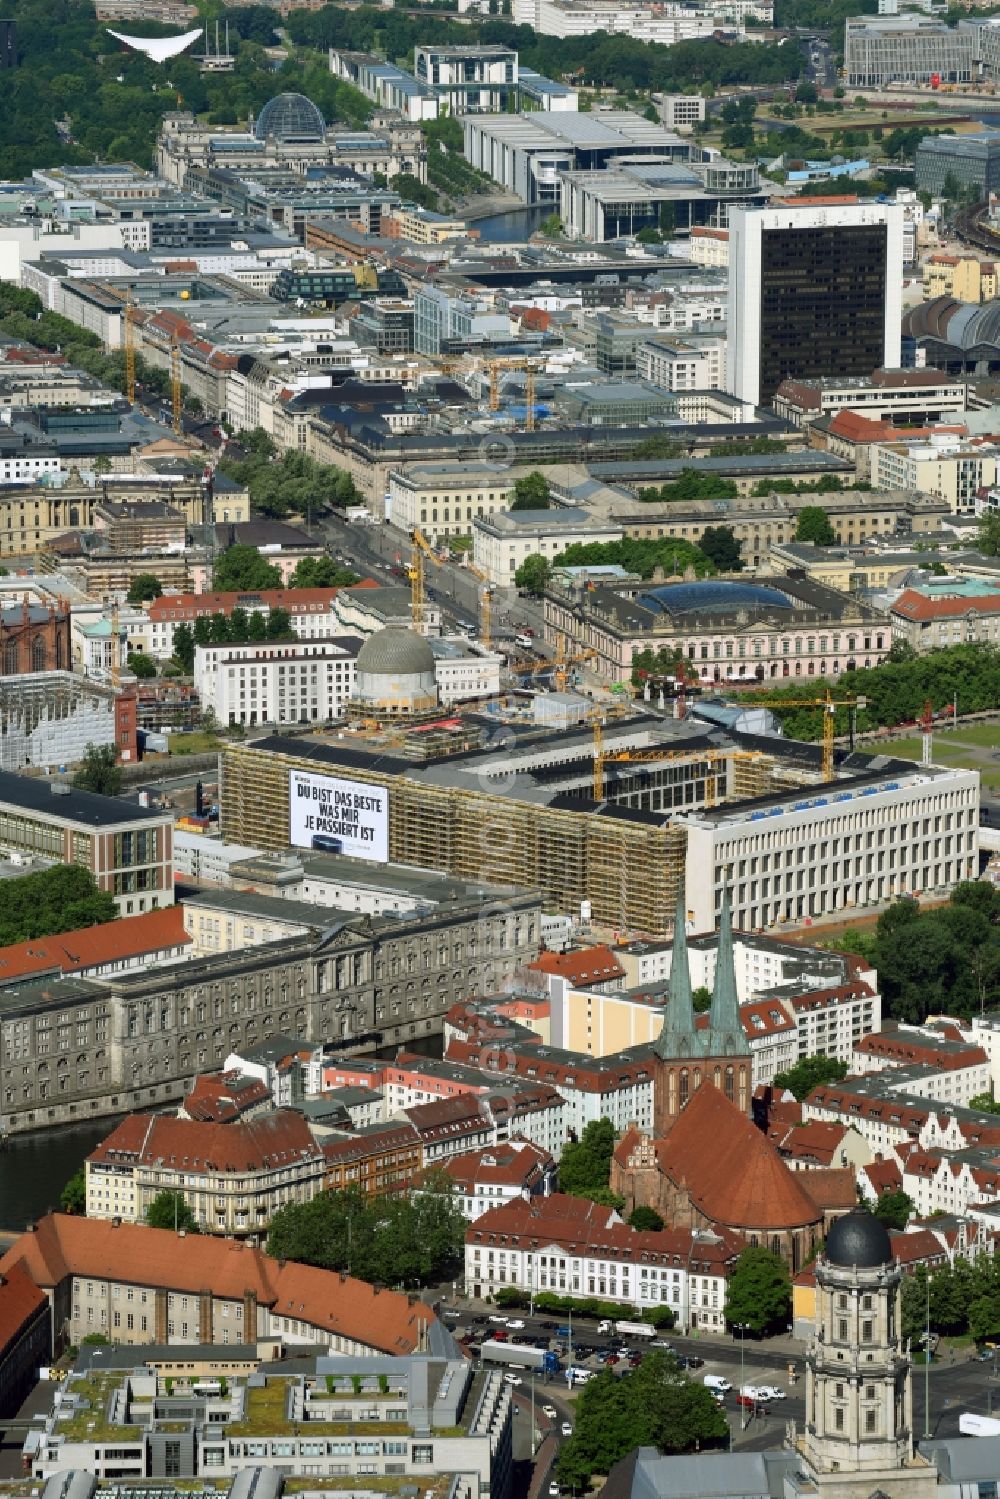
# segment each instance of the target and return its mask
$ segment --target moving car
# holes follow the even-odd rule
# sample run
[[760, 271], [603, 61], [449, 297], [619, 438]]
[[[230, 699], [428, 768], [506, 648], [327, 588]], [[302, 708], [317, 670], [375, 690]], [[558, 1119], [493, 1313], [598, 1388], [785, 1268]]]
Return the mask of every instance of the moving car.
[[526, 1324], [523, 1319], [509, 1319], [507, 1322], [508, 1329], [519, 1331], [524, 1330]]
[[502, 1377], [505, 1382], [513, 1386], [520, 1386], [523, 1382], [520, 1376], [514, 1374], [509, 1372], [505, 1372]]
[[555, 1407], [550, 1404], [542, 1406], [542, 1413], [549, 1419], [554, 1421], [557, 1417], [557, 1412]]
[[564, 1420], [561, 1425], [561, 1435], [564, 1437], [568, 1437], [572, 1435], [572, 1424], [568, 1421]]

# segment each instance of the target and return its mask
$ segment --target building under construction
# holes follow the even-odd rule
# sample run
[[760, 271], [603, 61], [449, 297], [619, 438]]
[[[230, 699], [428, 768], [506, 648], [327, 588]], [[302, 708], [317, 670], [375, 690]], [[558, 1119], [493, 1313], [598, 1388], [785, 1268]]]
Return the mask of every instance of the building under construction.
[[[734, 920], [745, 929], [765, 929], [918, 891], [945, 889], [977, 872], [978, 776], [854, 753], [842, 758], [831, 783], [823, 784], [821, 747], [735, 733], [702, 724], [643, 717], [560, 733], [482, 720], [492, 733], [485, 746], [423, 764], [408, 756], [404, 735], [387, 740], [274, 736], [247, 744], [227, 744], [222, 755], [221, 820], [225, 840], [275, 850], [295, 845], [329, 849], [339, 838], [304, 836], [290, 807], [292, 785], [298, 797], [364, 797], [385, 807], [384, 858], [469, 879], [541, 888], [548, 909], [581, 915], [615, 931], [661, 936], [671, 929], [680, 881], [685, 880], [690, 919], [698, 930], [713, 930], [724, 885], [732, 890]], [[918, 840], [914, 832], [934, 809], [937, 839]]]
[[88, 746], [114, 745], [118, 759], [126, 763], [136, 761], [136, 695], [134, 689], [121, 691], [64, 671], [44, 671], [0, 678], [0, 771], [21, 771], [33, 767], [54, 770], [81, 762]]

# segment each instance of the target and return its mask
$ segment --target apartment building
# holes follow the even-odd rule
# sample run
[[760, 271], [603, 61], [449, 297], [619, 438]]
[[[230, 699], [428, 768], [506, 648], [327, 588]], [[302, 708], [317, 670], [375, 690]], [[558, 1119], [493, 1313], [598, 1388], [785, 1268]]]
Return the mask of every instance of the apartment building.
[[614, 1210], [580, 1199], [557, 1194], [540, 1200], [511, 1202], [489, 1210], [472, 1223], [466, 1233], [465, 1282], [475, 1296], [491, 1296], [506, 1285], [537, 1294], [542, 1291], [578, 1299], [599, 1298], [641, 1311], [667, 1306], [684, 1328], [716, 1332], [723, 1330], [727, 1279], [744, 1245], [731, 1233], [669, 1229], [649, 1233], [628, 1229]]
[[[298, 640], [316, 640], [344, 634], [333, 605], [340, 590], [334, 588], [280, 589], [245, 592], [217, 592], [165, 594], [148, 605], [150, 650], [157, 659], [170, 659], [174, 651], [174, 632], [182, 623], [193, 629], [199, 619], [209, 620], [217, 613], [229, 618], [237, 608], [249, 616], [266, 615], [273, 609], [284, 610], [289, 616], [291, 629]], [[366, 581], [352, 586], [360, 590], [378, 587], [372, 582]]]
[[323, 1148], [326, 1169], [324, 1183], [326, 1190], [359, 1190], [366, 1196], [384, 1196], [407, 1192], [419, 1181], [424, 1169], [423, 1145], [418, 1130], [407, 1120], [388, 1120], [380, 1123], [362, 1126], [344, 1136], [324, 1141]]
[[307, 1201], [323, 1189], [326, 1167], [324, 1155], [301, 1114], [285, 1110], [274, 1110], [251, 1119], [224, 1123], [208, 1123], [159, 1115], [130, 1115], [86, 1158], [87, 1216], [143, 1224], [150, 1205], [164, 1190], [178, 1194], [189, 1207], [202, 1233], [242, 1236], [260, 1243], [276, 1211], [287, 1204]]
[[203, 708], [211, 708], [221, 725], [322, 723], [341, 717], [354, 688], [356, 657], [362, 642], [352, 637], [341, 636], [336, 639], [197, 646], [193, 677]]
[[873, 444], [870, 450], [871, 479], [874, 488], [907, 488], [938, 496], [947, 501], [954, 515], [971, 517], [976, 515], [976, 503], [978, 492], [997, 483], [997, 448], [944, 434], [932, 434], [928, 440], [917, 443], [898, 442]]
[[637, 345], [635, 352], [635, 370], [638, 378], [671, 392], [722, 389], [725, 376], [724, 338], [703, 339], [695, 343], [669, 337], [661, 334]]
[[949, 296], [963, 302], [982, 303], [995, 300], [1000, 284], [997, 266], [994, 261], [985, 261], [970, 255], [955, 255], [941, 252], [929, 257], [924, 265], [922, 276], [922, 291], [925, 301], [941, 296]]
[[442, 1168], [453, 1186], [456, 1202], [471, 1223], [491, 1210], [513, 1201], [532, 1202], [535, 1198], [549, 1196], [554, 1189], [556, 1166], [552, 1156], [537, 1146], [525, 1141], [512, 1140], [504, 1144], [451, 1157]]

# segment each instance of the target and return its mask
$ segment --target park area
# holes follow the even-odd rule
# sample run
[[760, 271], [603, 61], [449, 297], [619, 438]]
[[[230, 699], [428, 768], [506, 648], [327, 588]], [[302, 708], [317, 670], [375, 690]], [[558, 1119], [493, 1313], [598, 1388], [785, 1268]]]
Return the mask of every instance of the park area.
[[[979, 770], [984, 789], [992, 791], [1000, 788], [1000, 723], [960, 725], [957, 730], [936, 730], [933, 741], [932, 758], [934, 763], [944, 766]], [[922, 756], [922, 736], [916, 735], [891, 741], [886, 747], [888, 753], [919, 762]]]

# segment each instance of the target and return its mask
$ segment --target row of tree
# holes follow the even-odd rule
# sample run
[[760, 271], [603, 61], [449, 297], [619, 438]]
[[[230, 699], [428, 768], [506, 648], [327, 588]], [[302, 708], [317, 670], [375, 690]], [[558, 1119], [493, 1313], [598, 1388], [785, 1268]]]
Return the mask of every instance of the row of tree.
[[287, 588], [345, 587], [360, 581], [357, 574], [335, 562], [329, 555], [302, 557], [286, 582], [280, 569], [254, 547], [244, 543], [236, 543], [220, 555], [213, 570], [213, 586], [217, 591], [246, 593]]
[[283, 518], [291, 514], [312, 517], [330, 508], [341, 509], [364, 501], [351, 476], [335, 467], [319, 463], [304, 453], [289, 450], [279, 456], [271, 440], [263, 433], [241, 434], [239, 438], [240, 447], [247, 450], [244, 457], [228, 455], [219, 463], [220, 470], [239, 484], [247, 487], [254, 509], [270, 518]]
[[251, 611], [237, 607], [229, 615], [219, 612], [197, 618], [193, 627], [185, 622], [177, 626], [174, 632], [174, 658], [185, 673], [190, 674], [193, 669], [196, 647], [202, 645], [286, 640], [292, 637], [291, 616], [287, 610], [276, 608], [269, 609], [266, 614], [258, 610]]
[[100, 890], [90, 870], [74, 864], [60, 864], [45, 870], [0, 882], [0, 945], [7, 945], [111, 921], [119, 915], [112, 893]]
[[969, 1335], [979, 1343], [1000, 1337], [1000, 1261], [984, 1254], [971, 1262], [963, 1258], [956, 1259], [953, 1266], [944, 1266], [930, 1271], [922, 1265], [911, 1275], [903, 1276], [901, 1333], [917, 1347], [925, 1331], [928, 1314], [928, 1284], [930, 1331], [947, 1336]]

